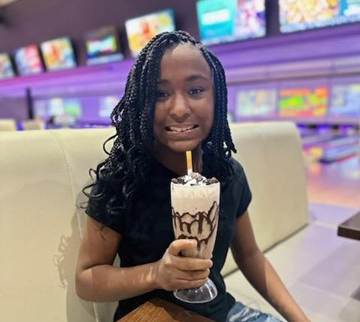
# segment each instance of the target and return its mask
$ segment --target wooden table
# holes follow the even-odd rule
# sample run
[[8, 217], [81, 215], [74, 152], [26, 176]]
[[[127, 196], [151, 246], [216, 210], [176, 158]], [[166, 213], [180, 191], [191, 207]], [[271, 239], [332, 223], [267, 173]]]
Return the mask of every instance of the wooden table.
[[174, 304], [161, 299], [157, 298], [147, 302], [142, 305], [116, 322], [183, 322], [214, 322], [213, 320], [206, 318], [195, 313], [187, 310]]
[[338, 226], [338, 235], [344, 237], [360, 240], [360, 212], [357, 213], [350, 218], [342, 223]]

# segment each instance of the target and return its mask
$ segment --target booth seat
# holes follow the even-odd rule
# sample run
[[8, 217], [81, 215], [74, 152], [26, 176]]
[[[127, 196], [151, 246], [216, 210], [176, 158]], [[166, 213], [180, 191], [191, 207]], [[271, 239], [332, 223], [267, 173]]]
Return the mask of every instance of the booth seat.
[[[86, 199], [81, 192], [82, 187], [90, 181], [88, 170], [93, 167], [105, 157], [102, 148], [103, 141], [114, 133], [114, 128], [101, 129], [59, 130], [8, 132], [0, 137], [0, 260], [0, 311], [2, 321], [13, 322], [23, 321], [32, 322], [42, 321], [63, 322], [110, 322], [116, 303], [94, 303], [81, 300], [76, 296], [74, 277], [77, 254], [81, 237], [81, 232], [86, 216], [81, 206]], [[280, 243], [307, 223], [308, 218], [304, 169], [300, 141], [294, 124], [287, 122], [239, 124], [231, 125], [232, 134], [238, 153], [233, 156], [244, 165], [253, 195], [253, 199], [249, 210], [258, 244], [265, 251], [276, 244]], [[237, 268], [229, 255], [223, 273], [225, 277]], [[238, 287], [240, 294], [242, 287], [239, 283]]]
[[23, 130], [43, 130], [46, 128], [46, 124], [45, 121], [38, 119], [34, 119], [30, 120], [26, 120], [21, 122], [21, 123]]
[[13, 119], [0, 119], [0, 132], [11, 131], [15, 131], [17, 130], [16, 121]]

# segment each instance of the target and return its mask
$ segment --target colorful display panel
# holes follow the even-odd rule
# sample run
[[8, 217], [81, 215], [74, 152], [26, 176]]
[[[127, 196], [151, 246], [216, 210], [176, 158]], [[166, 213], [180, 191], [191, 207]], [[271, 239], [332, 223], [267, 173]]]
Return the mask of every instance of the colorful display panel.
[[131, 52], [134, 57], [138, 55], [143, 47], [157, 34], [167, 31], [175, 31], [175, 25], [173, 11], [169, 9], [162, 11], [132, 19], [126, 21], [125, 24], [127, 36], [128, 41]]
[[240, 120], [244, 118], [253, 117], [268, 117], [275, 116], [276, 112], [276, 89], [255, 89], [253, 90], [239, 90], [236, 94], [235, 120]]
[[0, 53], [0, 79], [14, 77], [15, 75], [10, 58], [8, 54], [4, 53]]
[[98, 113], [98, 117], [104, 119], [110, 119], [110, 116], [113, 110], [120, 100], [122, 98], [119, 96], [114, 95], [110, 95], [108, 96], [100, 97], [99, 100], [99, 106]]
[[280, 14], [280, 30], [285, 33], [311, 29], [360, 21], [360, 0], [279, 0]]
[[39, 51], [36, 45], [30, 45], [21, 48], [15, 51], [14, 56], [17, 69], [19, 74], [22, 75], [38, 74], [44, 71]]
[[208, 45], [260, 37], [264, 36], [266, 32], [265, 15], [265, 0], [202, 0], [197, 2], [197, 13], [200, 39], [203, 43]]
[[56, 70], [63, 69], [72, 68], [76, 66], [76, 62], [74, 53], [72, 45], [70, 39], [65, 37], [44, 42], [41, 45], [41, 49], [44, 60], [45, 65], [48, 70]]
[[331, 104], [329, 110], [329, 115], [334, 116], [360, 117], [360, 83], [357, 84], [336, 85], [332, 87], [332, 95]]
[[325, 115], [326, 113], [328, 101], [328, 88], [324, 86], [317, 87], [301, 88], [281, 89], [279, 92], [279, 115], [283, 117], [320, 117]]
[[107, 26], [94, 31], [90, 32], [86, 35], [86, 43], [87, 63], [89, 65], [109, 62], [121, 60], [123, 59], [123, 55], [120, 51], [120, 47], [115, 26]]
[[35, 100], [34, 105], [34, 110], [35, 116], [45, 120], [45, 121], [53, 123], [50, 125], [63, 126], [71, 126], [75, 124], [78, 119], [82, 117], [82, 107], [80, 99], [76, 98], [57, 98], [47, 99], [41, 99]]
[[121, 99], [121, 95], [84, 95], [86, 96], [72, 97], [35, 98], [34, 103], [34, 113], [36, 117], [45, 120], [49, 126], [56, 126], [60, 127], [65, 126], [72, 126], [102, 125], [108, 125], [111, 123], [110, 114]]

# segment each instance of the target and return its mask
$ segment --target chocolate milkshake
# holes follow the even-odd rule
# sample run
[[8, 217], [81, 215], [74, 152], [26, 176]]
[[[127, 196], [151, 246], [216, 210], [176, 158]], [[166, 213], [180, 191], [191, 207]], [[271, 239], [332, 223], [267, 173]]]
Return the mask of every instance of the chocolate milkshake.
[[208, 259], [212, 258], [212, 253], [214, 246], [217, 232], [219, 209], [220, 187], [218, 180], [214, 178], [208, 179], [197, 173], [193, 172], [189, 174], [172, 180], [171, 185], [171, 194], [172, 214], [173, 228], [176, 239], [194, 239], [197, 243], [197, 249], [187, 251], [182, 255], [186, 256]]

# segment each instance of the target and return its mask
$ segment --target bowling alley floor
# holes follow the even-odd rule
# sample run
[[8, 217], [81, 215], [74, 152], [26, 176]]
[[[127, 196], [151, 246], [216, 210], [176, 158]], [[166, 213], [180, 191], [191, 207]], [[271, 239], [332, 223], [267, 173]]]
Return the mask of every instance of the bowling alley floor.
[[[274, 247], [265, 253], [267, 257], [275, 268], [292, 295], [313, 322], [360, 322], [360, 241], [350, 239], [337, 236], [337, 225], [360, 210], [360, 161], [358, 157], [353, 157], [343, 161], [326, 164], [319, 163], [315, 160], [308, 160], [305, 155], [309, 211], [309, 224], [304, 228], [283, 242]], [[245, 279], [240, 272], [235, 272], [225, 279], [229, 292], [233, 294], [237, 300], [241, 301], [248, 305], [266, 312], [278, 315], [274, 309], [261, 298]]]
[[305, 156], [308, 197], [309, 202], [322, 203], [328, 205], [330, 205], [360, 209], [360, 156], [355, 156], [348, 159], [327, 164], [321, 163]]

